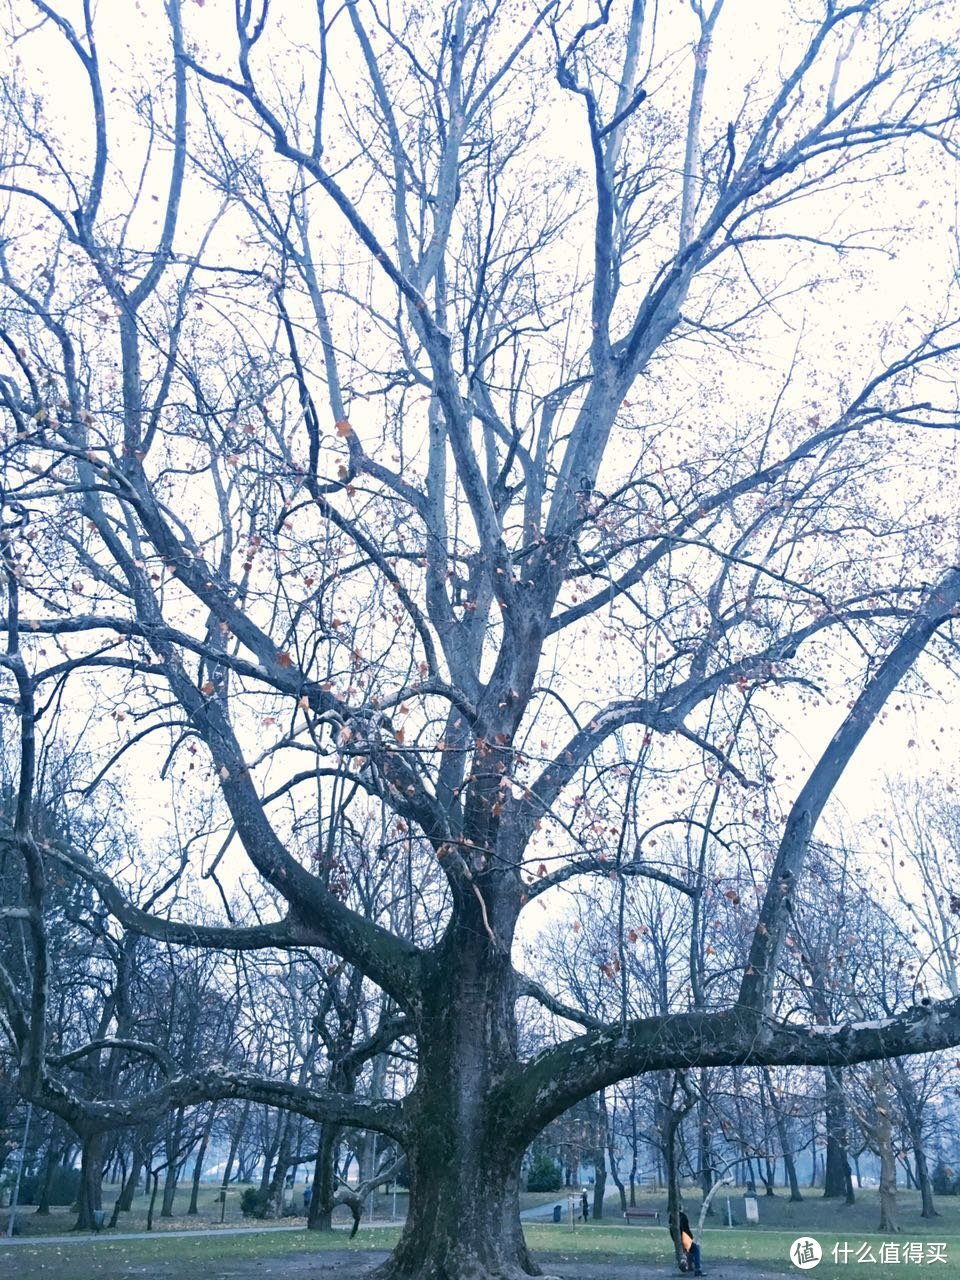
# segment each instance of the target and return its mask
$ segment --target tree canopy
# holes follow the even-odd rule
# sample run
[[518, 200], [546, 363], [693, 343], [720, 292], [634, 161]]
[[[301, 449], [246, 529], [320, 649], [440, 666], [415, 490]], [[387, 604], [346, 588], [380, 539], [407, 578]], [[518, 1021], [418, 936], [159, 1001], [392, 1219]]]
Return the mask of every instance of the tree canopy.
[[[955, 5], [941, 0], [644, 3], [455, 1], [434, 6], [147, 0], [118, 26], [86, 0], [16, 0], [5, 17], [16, 57], [3, 85], [0, 257], [4, 692], [15, 777], [6, 842], [23, 866], [3, 919], [22, 956], [0, 968], [5, 1030], [24, 1095], [90, 1134], [196, 1101], [244, 1096], [393, 1137], [409, 1156], [412, 1208], [389, 1275], [460, 1279], [533, 1273], [515, 1210], [521, 1156], [543, 1126], [597, 1089], [645, 1071], [718, 1065], [849, 1064], [960, 1044], [960, 1000], [900, 1005], [885, 1018], [819, 1022], [781, 1000], [794, 903], [817, 824], [851, 758], [898, 689], [904, 697], [950, 654], [960, 593], [955, 494], [937, 478], [958, 423], [956, 239], [945, 210], [957, 163], [958, 65]], [[47, 980], [57, 947], [51, 896], [65, 876], [85, 884], [122, 932], [235, 954], [315, 949], [381, 993], [381, 1023], [368, 1050], [403, 1041], [417, 1057], [417, 1081], [402, 1100], [357, 1092], [361, 1057], [318, 1084], [196, 1055], [178, 1062], [114, 1031], [50, 1052]], [[547, 974], [521, 972], [517, 944], [537, 903], [554, 919], [568, 892], [599, 895], [614, 922], [609, 952], [593, 957], [617, 1009], [578, 1008]], [[669, 1007], [637, 1013], [624, 952], [638, 943], [630, 897], [647, 885], [678, 907], [687, 980]], [[50, 753], [69, 760], [68, 803], [80, 814], [115, 795], [155, 877], [148, 889], [114, 849], [45, 827], [39, 798]], [[70, 1065], [107, 1048], [155, 1063], [149, 1088], [106, 1098], [80, 1087]], [[517, 1005], [532, 999], [559, 1019], [557, 1040], [529, 1057], [518, 1044]], [[719, 952], [710, 920], [719, 900], [740, 908], [739, 944]], [[788, 729], [820, 736], [809, 767], [790, 754]]]

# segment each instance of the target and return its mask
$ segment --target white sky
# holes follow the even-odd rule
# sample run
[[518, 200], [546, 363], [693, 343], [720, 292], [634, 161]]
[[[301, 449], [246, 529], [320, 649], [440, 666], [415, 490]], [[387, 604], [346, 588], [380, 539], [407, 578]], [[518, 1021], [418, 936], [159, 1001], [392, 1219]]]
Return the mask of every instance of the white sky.
[[[801, 324], [818, 333], [825, 352], [824, 396], [840, 374], [830, 358], [842, 341], [856, 382], [883, 323], [916, 314], [919, 322], [937, 305], [957, 266], [952, 251], [957, 179], [942, 157], [931, 153], [925, 164], [925, 183], [889, 183], [859, 199], [840, 192], [826, 221], [839, 231], [852, 224], [890, 229], [878, 238], [890, 241], [891, 255], [866, 257], [858, 282], [826, 260], [820, 287], [790, 312], [791, 323], [782, 329], [772, 363], [793, 350]], [[870, 821], [878, 813], [884, 776], [938, 774], [947, 778], [960, 772], [960, 734], [955, 713], [958, 697], [955, 677], [927, 664], [932, 694], [894, 699], [883, 723], [875, 725], [841, 781], [825, 821], [833, 828]], [[707, 116], [715, 128], [735, 113], [748, 80], [759, 73], [773, 74], [786, 55], [783, 21], [792, 32], [793, 5], [783, 0], [758, 5], [755, 0], [729, 0], [718, 30], [718, 53], [709, 84]], [[817, 708], [786, 695], [779, 696], [781, 770], [794, 776], [781, 790], [784, 804], [817, 758], [846, 707], [847, 691]], [[68, 150], [80, 162], [86, 141], [73, 103], [85, 99], [85, 89], [72, 60], [64, 57], [59, 39], [44, 31], [28, 37], [6, 55], [40, 60]], [[150, 58], [143, 34], [156, 31], [157, 5], [103, 0], [98, 15], [104, 30], [100, 45], [105, 58], [134, 64], [147, 82]], [[153, 750], [145, 750], [125, 775], [125, 786], [146, 830], [163, 829], [174, 787], [188, 795], [182, 782], [157, 783]], [[653, 106], [666, 110], [675, 96], [686, 92], [688, 65], [678, 55], [691, 26], [684, 6], [664, 7], [665, 19], [677, 35], [665, 40], [663, 61], [651, 77]], [[548, 83], [553, 114], [542, 144], [545, 155], [564, 154], [582, 166], [587, 163], [581, 112]], [[234, 5], [226, 0], [185, 5], [188, 26], [210, 55], [233, 48], [229, 30]], [[746, 418], [769, 403], [770, 391], [747, 361], [720, 372], [721, 388]], [[951, 510], [959, 492], [956, 440], [947, 436], [933, 466], [941, 468], [940, 484], [931, 500]], [[573, 686], [586, 682], [598, 664], [596, 653], [581, 654], [583, 669], [564, 673]], [[188, 233], [210, 212], [202, 199], [185, 213]], [[342, 223], [330, 210], [330, 241], [342, 244]], [[125, 144], [132, 170], [137, 149], [132, 136], [117, 152], [123, 169]], [[693, 389], [702, 371], [690, 356], [684, 373]], [[915, 478], [906, 477], [904, 493], [891, 495], [908, 507]], [[106, 722], [102, 728], [106, 741], [126, 730]], [[301, 22], [298, 6], [287, 6], [288, 25]], [[908, 236], [892, 230], [900, 222], [910, 223]], [[303, 22], [311, 23], [310, 6], [303, 6]], [[336, 47], [337, 57], [347, 58], [345, 43]], [[152, 180], [163, 190], [162, 169]], [[149, 238], [150, 224], [145, 218], [141, 230]], [[693, 420], [691, 430], [702, 430], [702, 422]], [[777, 259], [764, 264], [774, 273]], [[363, 408], [355, 418], [362, 430]]]

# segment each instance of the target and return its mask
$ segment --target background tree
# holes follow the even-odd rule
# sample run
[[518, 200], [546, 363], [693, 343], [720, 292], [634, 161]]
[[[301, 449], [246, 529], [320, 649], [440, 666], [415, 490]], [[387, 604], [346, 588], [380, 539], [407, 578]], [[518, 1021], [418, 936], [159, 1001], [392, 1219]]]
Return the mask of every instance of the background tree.
[[[790, 15], [744, 3], [513, 7], [457, 0], [435, 11], [236, 4], [228, 41], [222, 5], [157, 4], [127, 45], [92, 12], [23, 0], [9, 11], [20, 60], [4, 83], [0, 301], [5, 697], [19, 749], [10, 847], [21, 867], [12, 903], [25, 981], [0, 970], [5, 1022], [23, 1094], [71, 1125], [93, 1151], [116, 1127], [230, 1097], [385, 1136], [409, 1157], [411, 1206], [389, 1277], [513, 1277], [534, 1272], [516, 1214], [521, 1158], [535, 1135], [578, 1102], [636, 1073], [682, 1082], [698, 1067], [811, 1065], [834, 1069], [960, 1042], [960, 1005], [951, 998], [870, 1021], [812, 1024], [778, 1003], [795, 899], [813, 832], [851, 757], [890, 698], [951, 634], [960, 593], [953, 504], [928, 477], [957, 418], [955, 297], [936, 164], [955, 157], [958, 74], [953, 7], [938, 0], [806, 1]], [[277, 1076], [272, 1051], [254, 1068], [182, 1062], [97, 1034], [70, 1053], [150, 1062], [142, 1090], [90, 1097], [49, 1042], [49, 881], [67, 873], [91, 887], [118, 928], [161, 944], [246, 954], [315, 948], [360, 971], [398, 1012], [418, 1062], [407, 1096], [393, 1100]], [[115, 778], [149, 848], [160, 822], [181, 854], [176, 905], [138, 902], [131, 873], [36, 825], [37, 744], [83, 735], [86, 803]], [[609, 1017], [564, 1008], [560, 992], [514, 967], [520, 913], [588, 880], [607, 884], [619, 925], [607, 964], [622, 998]], [[631, 942], [625, 885], [652, 882], [688, 924], [687, 982], [650, 1013], [633, 1013], [623, 952]], [[892, 247], [934, 254], [922, 297], [844, 329], [850, 286], [879, 291]], [[708, 886], [718, 851], [727, 851], [731, 910], [749, 886], [759, 905], [717, 946]], [[783, 722], [807, 709], [819, 744], [802, 784], [775, 765]], [[521, 1057], [515, 1005], [532, 997], [568, 1024], [549, 1048]], [[242, 857], [270, 890], [276, 910], [239, 921], [227, 906]], [[364, 901], [355, 867], [384, 855], [397, 868], [388, 885]], [[225, 903], [214, 923], [195, 904], [219, 882]], [[875, 209], [892, 197], [901, 231], [877, 231]], [[815, 724], [820, 685], [842, 703]]]

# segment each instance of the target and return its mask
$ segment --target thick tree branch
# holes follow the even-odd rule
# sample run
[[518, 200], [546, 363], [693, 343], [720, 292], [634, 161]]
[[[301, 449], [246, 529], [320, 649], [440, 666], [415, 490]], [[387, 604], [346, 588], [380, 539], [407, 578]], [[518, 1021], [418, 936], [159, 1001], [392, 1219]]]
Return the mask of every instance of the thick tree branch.
[[173, 1077], [160, 1088], [140, 1095], [113, 1101], [93, 1101], [74, 1093], [59, 1081], [47, 1076], [31, 1099], [86, 1133], [106, 1132], [118, 1127], [139, 1125], [150, 1119], [157, 1119], [173, 1109], [205, 1102], [242, 1098], [295, 1113], [318, 1122], [377, 1130], [402, 1142], [407, 1135], [402, 1103], [318, 1090], [314, 1087], [269, 1078], [223, 1066], [212, 1066], [196, 1072]]
[[800, 792], [790, 811], [757, 923], [740, 992], [740, 1004], [758, 1013], [769, 1006], [778, 962], [789, 920], [793, 888], [801, 872], [815, 826], [841, 775], [889, 697], [916, 662], [939, 627], [955, 614], [960, 604], [960, 568], [950, 568], [932, 588], [912, 622], [880, 664], [829, 743]]
[[579, 1100], [622, 1079], [652, 1071], [690, 1067], [750, 1065], [785, 1066], [795, 1065], [840, 1066], [909, 1054], [933, 1052], [960, 1043], [960, 998], [918, 1004], [896, 1015], [875, 1021], [831, 1025], [805, 1025], [757, 1019], [749, 1010], [680, 1014], [641, 1019], [593, 1030], [542, 1052], [521, 1068], [502, 1089], [504, 1113], [510, 1117], [509, 1141], [528, 1142], [547, 1124]]

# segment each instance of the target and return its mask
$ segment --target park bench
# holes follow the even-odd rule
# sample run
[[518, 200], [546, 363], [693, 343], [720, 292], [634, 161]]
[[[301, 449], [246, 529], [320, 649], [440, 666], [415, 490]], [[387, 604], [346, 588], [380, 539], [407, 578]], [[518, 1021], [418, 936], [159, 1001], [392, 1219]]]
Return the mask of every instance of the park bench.
[[624, 1217], [628, 1225], [634, 1221], [650, 1220], [659, 1224], [660, 1220], [660, 1211], [653, 1209], [646, 1209], [635, 1207], [629, 1207], [624, 1212]]

